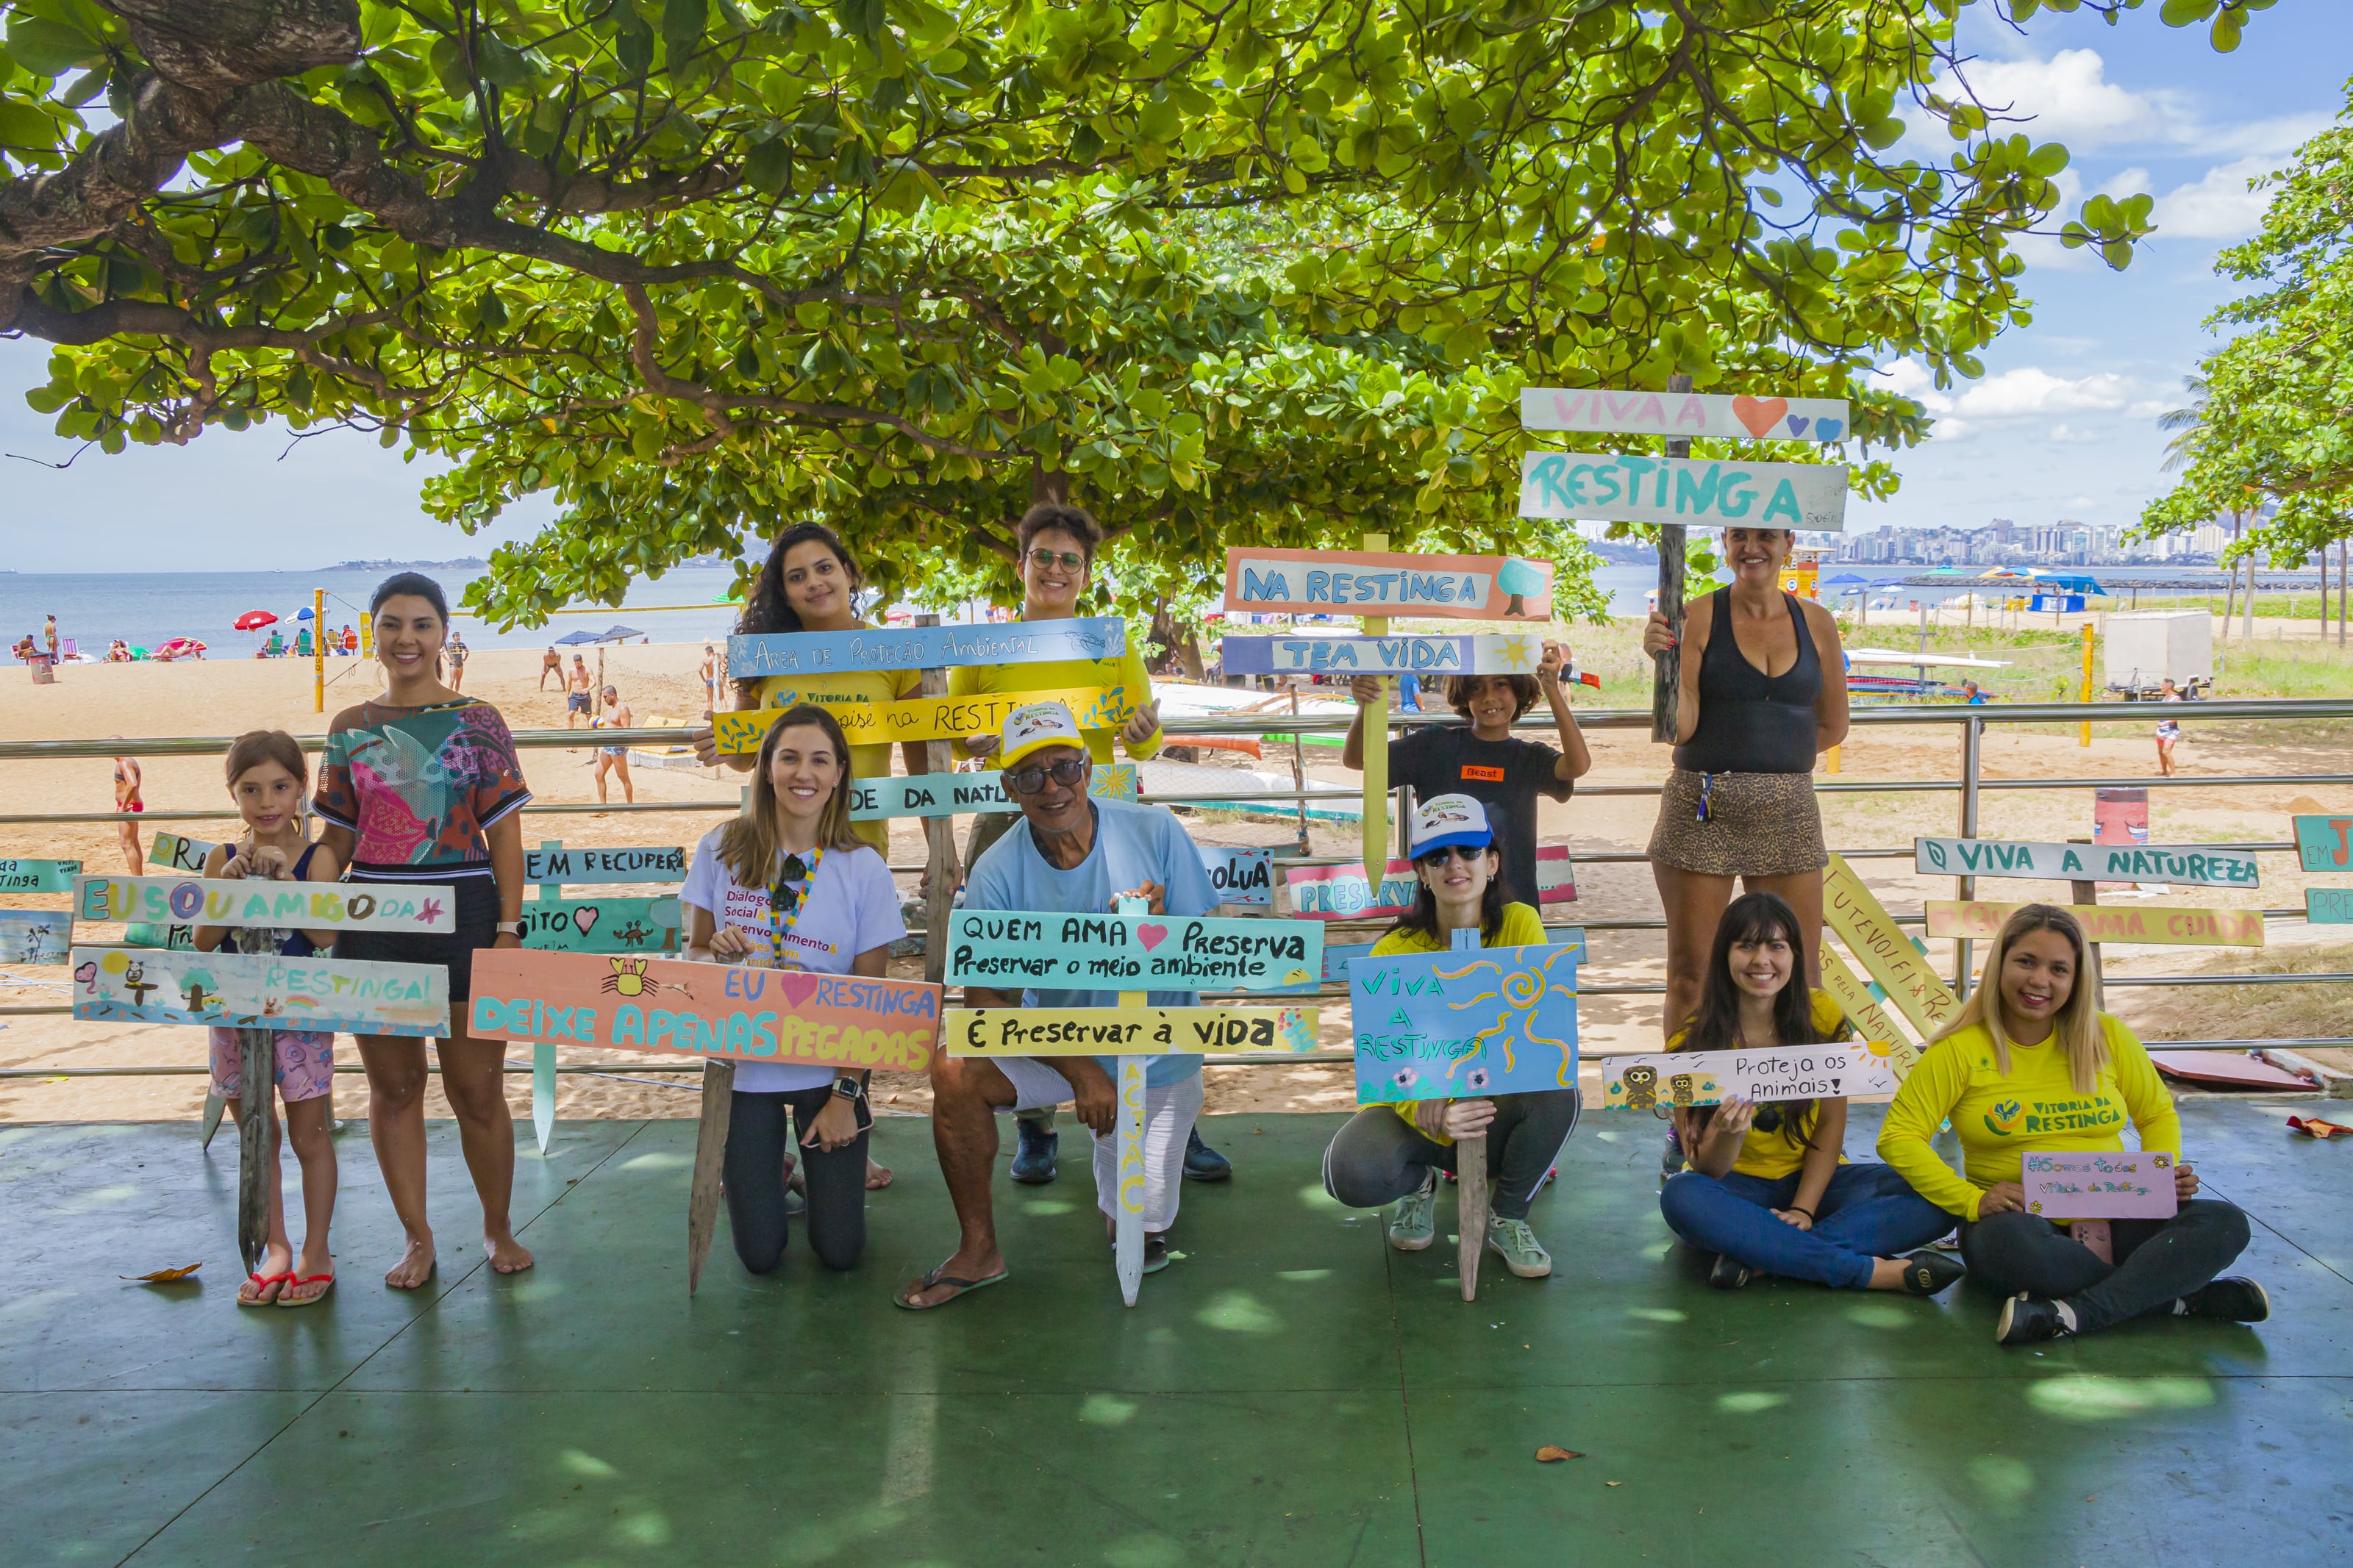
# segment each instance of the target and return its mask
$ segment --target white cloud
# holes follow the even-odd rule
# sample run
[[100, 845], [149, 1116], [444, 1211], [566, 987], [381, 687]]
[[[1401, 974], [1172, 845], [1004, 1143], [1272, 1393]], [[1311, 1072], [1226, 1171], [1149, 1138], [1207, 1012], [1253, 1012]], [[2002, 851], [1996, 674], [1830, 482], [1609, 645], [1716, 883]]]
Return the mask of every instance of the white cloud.
[[2211, 168], [2200, 181], [2181, 184], [2158, 199], [2152, 216], [2163, 237], [2224, 239], [2240, 238], [2256, 231], [2269, 200], [2269, 192], [2250, 190], [2249, 180], [2277, 171], [2282, 160], [2269, 156], [2255, 156]]
[[1929, 413], [1939, 416], [1939, 433], [1947, 430], [1950, 416], [1971, 421], [1999, 421], [2073, 413], [2114, 413], [2131, 405], [2137, 384], [2116, 373], [2102, 372], [2078, 378], [2057, 376], [2034, 366], [2022, 367], [1976, 382], [1957, 392], [1936, 390], [1931, 374], [1908, 357], [1883, 367], [1882, 373], [1892, 391], [1916, 398]]
[[[2105, 61], [2095, 49], [2062, 49], [2047, 59], [1971, 60], [1957, 74], [1947, 69], [1933, 83], [1936, 93], [1957, 100], [1973, 92], [1977, 102], [1998, 117], [1997, 131], [2024, 130], [2035, 142], [2058, 141], [2078, 154], [2111, 147], [2144, 147], [2179, 156], [2179, 150], [2249, 158], [2281, 157], [2332, 123], [2328, 115], [2314, 113], [2285, 115], [2232, 124], [2211, 123], [2190, 95], [2169, 89], [2135, 90], [2105, 78]], [[1929, 141], [1947, 141], [1940, 129], [1923, 128]]]
[[2053, 443], [2074, 444], [2091, 444], [2105, 439], [2100, 432], [2074, 428], [2063, 421], [2043, 433], [2042, 439]]

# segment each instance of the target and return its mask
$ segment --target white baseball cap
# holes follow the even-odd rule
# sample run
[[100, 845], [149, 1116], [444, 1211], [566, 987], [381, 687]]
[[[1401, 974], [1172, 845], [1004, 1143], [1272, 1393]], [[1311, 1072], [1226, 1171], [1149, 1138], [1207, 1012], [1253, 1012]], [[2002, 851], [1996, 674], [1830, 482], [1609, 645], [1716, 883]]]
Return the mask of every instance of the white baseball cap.
[[1420, 802], [1414, 815], [1409, 837], [1411, 855], [1415, 860], [1434, 850], [1455, 847], [1484, 847], [1493, 845], [1493, 837], [1483, 805], [1474, 798], [1463, 794], [1446, 794]]
[[1068, 706], [1060, 700], [1024, 705], [1008, 713], [1001, 729], [1000, 765], [1008, 770], [1028, 755], [1050, 747], [1065, 744], [1085, 752], [1086, 742]]

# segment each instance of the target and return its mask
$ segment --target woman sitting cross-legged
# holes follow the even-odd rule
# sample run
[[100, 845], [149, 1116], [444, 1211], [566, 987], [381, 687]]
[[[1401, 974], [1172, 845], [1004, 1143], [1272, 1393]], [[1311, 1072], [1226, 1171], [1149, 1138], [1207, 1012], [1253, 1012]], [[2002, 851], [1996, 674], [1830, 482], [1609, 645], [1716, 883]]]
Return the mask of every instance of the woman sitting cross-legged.
[[[2097, 976], [2085, 971], [2085, 938], [2074, 917], [2054, 905], [2029, 904], [2013, 912], [1989, 947], [1980, 984], [1954, 1020], [1926, 1049], [1890, 1108], [1877, 1148], [1925, 1195], [1961, 1219], [1962, 1255], [1974, 1276], [2011, 1296], [1996, 1326], [2000, 1343], [2023, 1344], [2104, 1329], [2145, 1313], [2257, 1322], [2269, 1316], [2266, 1295], [2253, 1279], [2219, 1277], [2249, 1243], [2249, 1220], [2231, 1203], [2197, 1197], [2199, 1178], [2180, 1159], [2181, 1127], [2173, 1103], [2141, 1044], [2121, 1022], [2101, 1011]], [[2173, 1154], [2179, 1210], [2174, 1217], [2086, 1221], [2027, 1214], [2021, 1166], [2028, 1152], [2119, 1151], [2128, 1121], [2142, 1150]], [[1962, 1143], [1966, 1176], [1956, 1174], [1931, 1148], [1929, 1139], [1947, 1119]]]
[[[1365, 1107], [1341, 1129], [1324, 1152], [1324, 1177], [1327, 1193], [1347, 1207], [1374, 1208], [1402, 1199], [1387, 1234], [1392, 1247], [1417, 1252], [1432, 1244], [1437, 1173], [1455, 1171], [1455, 1139], [1484, 1134], [1496, 1183], [1486, 1244], [1520, 1278], [1542, 1278], [1551, 1273], [1551, 1259], [1526, 1222], [1532, 1202], [1578, 1118], [1579, 1094], [1568, 1088], [1467, 1099], [1441, 1099]], [[1415, 905], [1372, 948], [1373, 956], [1446, 951], [1456, 930], [1478, 930], [1484, 947], [1537, 946], [1546, 940], [1537, 911], [1529, 905], [1505, 902], [1500, 858], [1482, 805], [1465, 795], [1444, 795], [1422, 803], [1414, 816], [1410, 843], [1419, 885]]]
[[[1962, 1276], [1960, 1263], [1923, 1247], [1952, 1229], [1952, 1216], [1922, 1197], [1888, 1164], [1844, 1163], [1841, 1152], [1849, 1111], [1844, 1098], [1754, 1104], [1730, 1098], [1718, 1105], [1678, 1109], [1672, 1113], [1680, 1147], [1690, 1152], [1688, 1166], [1661, 1189], [1661, 1207], [1670, 1227], [1689, 1245], [1716, 1255], [1709, 1282], [1736, 1289], [1762, 1272], [1840, 1288], [1936, 1295]], [[1825, 1043], [1842, 1030], [1843, 1018], [1834, 999], [1802, 984], [1798, 916], [1778, 894], [1758, 890], [1731, 902], [1717, 926], [1696, 1012], [1668, 1045], [1669, 1051], [1774, 1050]]]

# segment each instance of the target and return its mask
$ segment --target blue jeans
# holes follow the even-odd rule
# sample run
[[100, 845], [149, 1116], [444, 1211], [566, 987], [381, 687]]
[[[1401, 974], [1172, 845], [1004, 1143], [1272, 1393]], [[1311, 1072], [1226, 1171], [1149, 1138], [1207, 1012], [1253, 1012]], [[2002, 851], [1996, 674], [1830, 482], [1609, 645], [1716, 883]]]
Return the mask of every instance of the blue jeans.
[[1734, 1173], [1716, 1179], [1688, 1170], [1671, 1178], [1661, 1191], [1661, 1208], [1671, 1229], [1686, 1243], [1708, 1252], [1725, 1254], [1757, 1271], [1845, 1289], [1868, 1289], [1875, 1258], [1898, 1255], [1932, 1242], [1954, 1228], [1954, 1216], [1917, 1195], [1899, 1173], [1882, 1163], [1859, 1163], [1838, 1167], [1820, 1201], [1814, 1226], [1810, 1232], [1786, 1223], [1770, 1212], [1793, 1203], [1800, 1177], [1797, 1172], [1777, 1181]]

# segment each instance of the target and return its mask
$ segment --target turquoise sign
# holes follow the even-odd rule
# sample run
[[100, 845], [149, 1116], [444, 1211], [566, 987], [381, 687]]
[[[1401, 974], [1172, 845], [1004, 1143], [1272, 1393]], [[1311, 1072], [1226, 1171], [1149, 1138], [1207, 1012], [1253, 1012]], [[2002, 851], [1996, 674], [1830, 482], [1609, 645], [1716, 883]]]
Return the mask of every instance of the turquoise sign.
[[681, 906], [676, 896], [541, 900], [526, 902], [522, 908], [522, 944], [528, 950], [599, 953], [675, 952], [682, 947]]
[[1126, 650], [1124, 622], [1121, 617], [1079, 617], [1046, 621], [880, 628], [731, 637], [728, 642], [729, 674], [735, 679], [892, 671], [952, 667], [1004, 665], [1065, 660], [1096, 660], [1121, 657]]
[[75, 860], [0, 858], [0, 892], [51, 892], [70, 890], [74, 876], [80, 871], [81, 862]]
[[2331, 872], [2353, 870], [2353, 816], [2295, 816], [2293, 821], [2301, 869], [2307, 872]]
[[1473, 1097], [1576, 1087], [1577, 1063], [1577, 974], [1581, 942], [1538, 947], [1478, 948], [1352, 960], [1347, 966], [1358, 1101], [1372, 1103]]
[[1323, 971], [1323, 928], [1312, 921], [1265, 919], [962, 910], [952, 915], [948, 935], [948, 982], [1006, 990], [1153, 991], [1271, 990], [1310, 981]]

